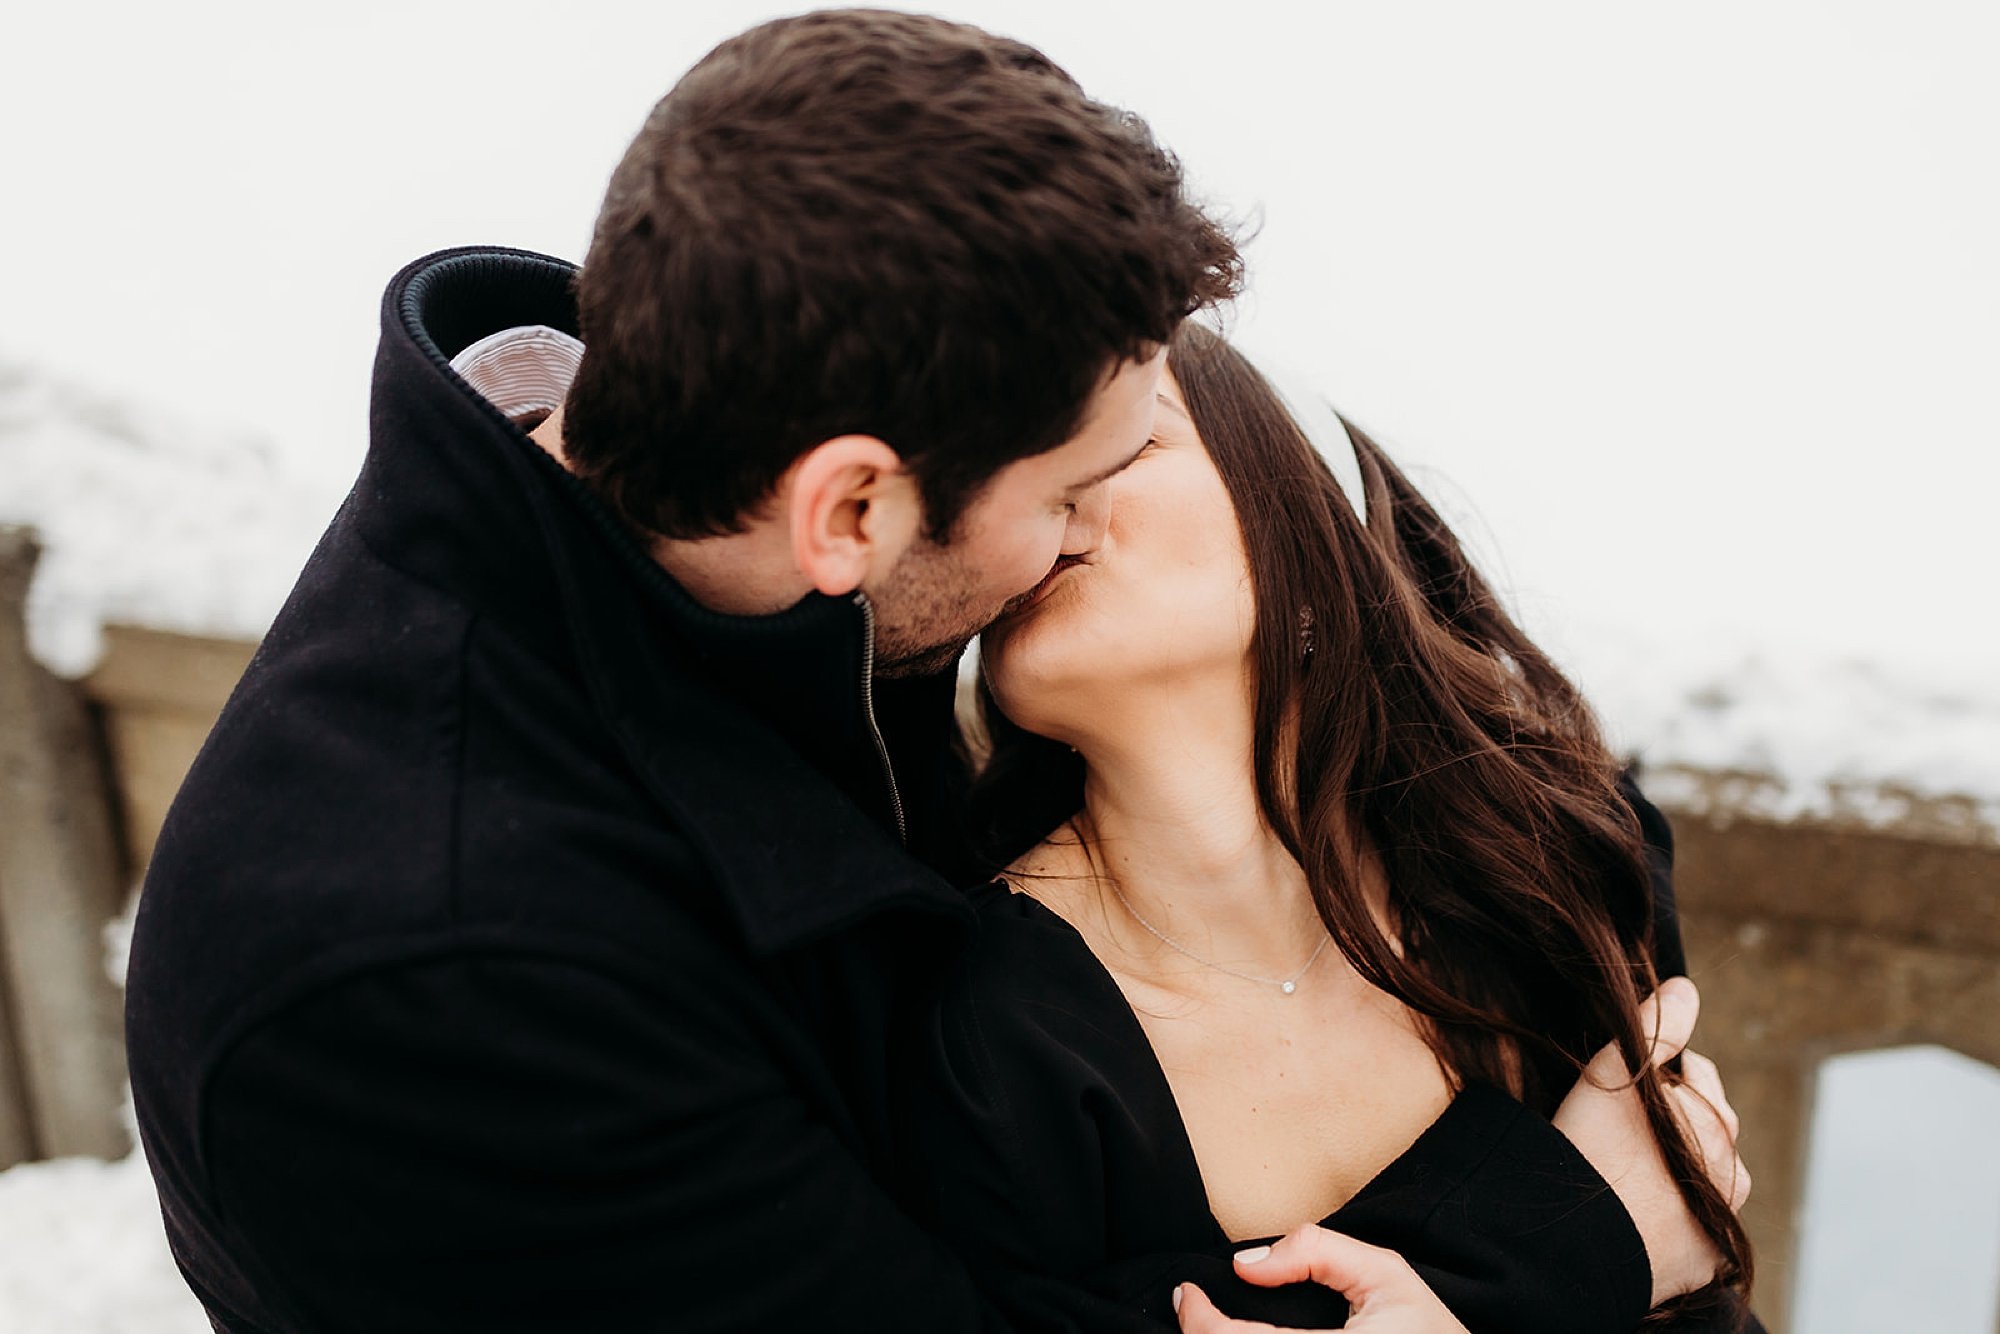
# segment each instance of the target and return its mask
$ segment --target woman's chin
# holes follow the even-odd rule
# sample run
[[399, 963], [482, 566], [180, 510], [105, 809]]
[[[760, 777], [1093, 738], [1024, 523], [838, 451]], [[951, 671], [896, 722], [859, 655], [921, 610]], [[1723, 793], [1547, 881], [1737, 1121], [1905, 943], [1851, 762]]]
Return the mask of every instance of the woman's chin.
[[[1094, 707], [1088, 702], [1113, 697], [1128, 683], [1135, 645], [1128, 629], [1093, 592], [1082, 570], [1056, 578], [1037, 599], [1001, 617], [980, 638], [982, 668], [1005, 712], [1017, 721], [1030, 716], [1042, 721], [1057, 713], [1070, 720]], [[1039, 721], [1028, 730], [1048, 734]]]
[[1072, 698], [1095, 683], [1091, 672], [1081, 670], [1075, 654], [1065, 652], [1055, 636], [1038, 634], [1032, 624], [1016, 624], [998, 632], [990, 629], [981, 641], [981, 665], [997, 703], [1006, 715], [1031, 731], [1042, 732], [1047, 715], [1060, 709], [1061, 702]]

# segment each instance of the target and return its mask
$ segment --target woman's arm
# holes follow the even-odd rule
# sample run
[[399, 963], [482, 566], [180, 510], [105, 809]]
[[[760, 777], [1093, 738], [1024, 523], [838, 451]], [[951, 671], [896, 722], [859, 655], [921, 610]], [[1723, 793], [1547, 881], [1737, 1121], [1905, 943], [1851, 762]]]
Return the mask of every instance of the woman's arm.
[[[1599, 1051], [1553, 1117], [1555, 1127], [1569, 1137], [1618, 1195], [1643, 1238], [1651, 1269], [1651, 1305], [1697, 1290], [1713, 1280], [1720, 1257], [1712, 1241], [1698, 1225], [1666, 1167], [1615, 1043]], [[1748, 1193], [1750, 1178], [1734, 1148], [1739, 1127], [1713, 1063], [1695, 1053], [1687, 1053], [1687, 1082], [1671, 1086], [1677, 1112], [1689, 1127], [1717, 1189], [1739, 1210]], [[1657, 1067], [1682, 1054], [1699, 1014], [1699, 997], [1691, 981], [1673, 977], [1641, 1005], [1641, 1020], [1654, 1035], [1649, 1061]]]
[[[1307, 1281], [1342, 1293], [1354, 1303], [1351, 1318], [1316, 1325], [1389, 1334], [1459, 1334], [1465, 1322], [1482, 1330], [1526, 1329], [1509, 1318], [1520, 1312], [1526, 1294], [1508, 1289], [1505, 1257], [1495, 1252], [1480, 1262], [1478, 1244], [1436, 1269], [1424, 1264], [1420, 1245], [1400, 1255], [1321, 1228], [1306, 1228], [1273, 1245], [1236, 1256], [1235, 1277], [1283, 1293]], [[1624, 1083], [1622, 1061], [1615, 1047], [1606, 1047], [1558, 1111], [1557, 1124], [1611, 1181], [1659, 1267], [1653, 1275], [1653, 1303], [1704, 1286], [1713, 1276], [1717, 1256], [1668, 1177], [1636, 1099]], [[1683, 1105], [1718, 1183], [1739, 1207], [1749, 1181], [1734, 1153], [1735, 1122], [1712, 1064], [1697, 1056], [1690, 1060], [1690, 1083], [1702, 1092]], [[1658, 1033], [1650, 1058], [1658, 1063], [1681, 1051], [1699, 1009], [1692, 985], [1682, 980], [1647, 1001], [1645, 1009]], [[1224, 1317], [1200, 1284], [1175, 1289], [1181, 1325], [1186, 1334], [1273, 1334], [1274, 1324]], [[1717, 1308], [1677, 1319], [1670, 1328], [1687, 1334], [1762, 1334], [1762, 1326], [1734, 1295], [1726, 1292]], [[1581, 1212], [1564, 1220], [1555, 1234], [1535, 1236], [1535, 1247], [1573, 1248], [1578, 1268], [1587, 1268], [1603, 1259], [1605, 1240], [1595, 1225], [1578, 1226], [1597, 1215]], [[1519, 1195], [1489, 1169], [1465, 1183], [1454, 1196]], [[1637, 1327], [1640, 1311], [1619, 1315], [1608, 1310], [1584, 1317], [1583, 1327], [1626, 1332]], [[1545, 1204], [1579, 1203], [1599, 1210], [1605, 1202], [1574, 1194], [1573, 1183], [1544, 1182]], [[1467, 1257], [1483, 1264], [1497, 1259], [1501, 1270], [1468, 1273]]]

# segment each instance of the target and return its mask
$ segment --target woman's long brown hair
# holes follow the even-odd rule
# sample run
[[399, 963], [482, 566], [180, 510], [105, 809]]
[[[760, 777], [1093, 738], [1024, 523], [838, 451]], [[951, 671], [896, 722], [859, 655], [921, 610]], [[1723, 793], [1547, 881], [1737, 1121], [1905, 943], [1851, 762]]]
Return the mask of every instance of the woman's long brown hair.
[[[1510, 1089], [1542, 1114], [1551, 1114], [1596, 1049], [1615, 1040], [1633, 1070], [1655, 1135], [1694, 1215], [1725, 1257], [1716, 1283], [1747, 1294], [1752, 1266], [1747, 1237], [1669, 1106], [1661, 1073], [1648, 1065], [1639, 1001], [1654, 989], [1653, 896], [1638, 818], [1620, 789], [1621, 769], [1578, 691], [1512, 621], [1439, 516], [1372, 440], [1350, 426], [1368, 490], [1366, 526], [1279, 397], [1251, 364], [1218, 335], [1189, 321], [1171, 344], [1168, 362], [1238, 515], [1256, 601], [1254, 725], [1258, 795], [1264, 818], [1303, 869], [1330, 936], [1364, 978], [1427, 1019], [1429, 1041], [1455, 1080]], [[1082, 808], [1082, 760], [1067, 747], [1026, 732], [1001, 715], [982, 679], [978, 698], [990, 753], [971, 794], [972, 823], [994, 863], [1003, 866]], [[1387, 939], [1358, 890], [1364, 849], [1381, 859], [1401, 951]], [[1314, 650], [1301, 651], [1302, 609], [1308, 609]], [[1670, 1307], [1710, 1304], [1713, 1288]]]

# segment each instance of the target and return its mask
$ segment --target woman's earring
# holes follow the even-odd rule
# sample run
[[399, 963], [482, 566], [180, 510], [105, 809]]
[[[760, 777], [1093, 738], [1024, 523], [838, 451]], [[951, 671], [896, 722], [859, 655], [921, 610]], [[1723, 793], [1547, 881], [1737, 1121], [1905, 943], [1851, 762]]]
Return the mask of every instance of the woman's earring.
[[1315, 644], [1314, 623], [1314, 614], [1310, 605], [1304, 605], [1299, 608], [1299, 639], [1302, 660], [1310, 659], [1314, 651]]

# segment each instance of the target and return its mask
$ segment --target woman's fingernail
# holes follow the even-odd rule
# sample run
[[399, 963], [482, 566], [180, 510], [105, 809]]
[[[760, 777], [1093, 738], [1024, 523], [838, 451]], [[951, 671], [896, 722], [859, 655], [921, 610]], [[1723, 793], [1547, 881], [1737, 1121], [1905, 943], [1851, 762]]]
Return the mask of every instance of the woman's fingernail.
[[1250, 1248], [1239, 1252], [1234, 1257], [1237, 1262], [1248, 1265], [1259, 1263], [1268, 1257], [1272, 1251], [1269, 1245]]
[[1171, 1294], [1171, 1302], [1173, 1310], [1178, 1313], [1182, 1307], [1184, 1285], [1176, 1285]]

